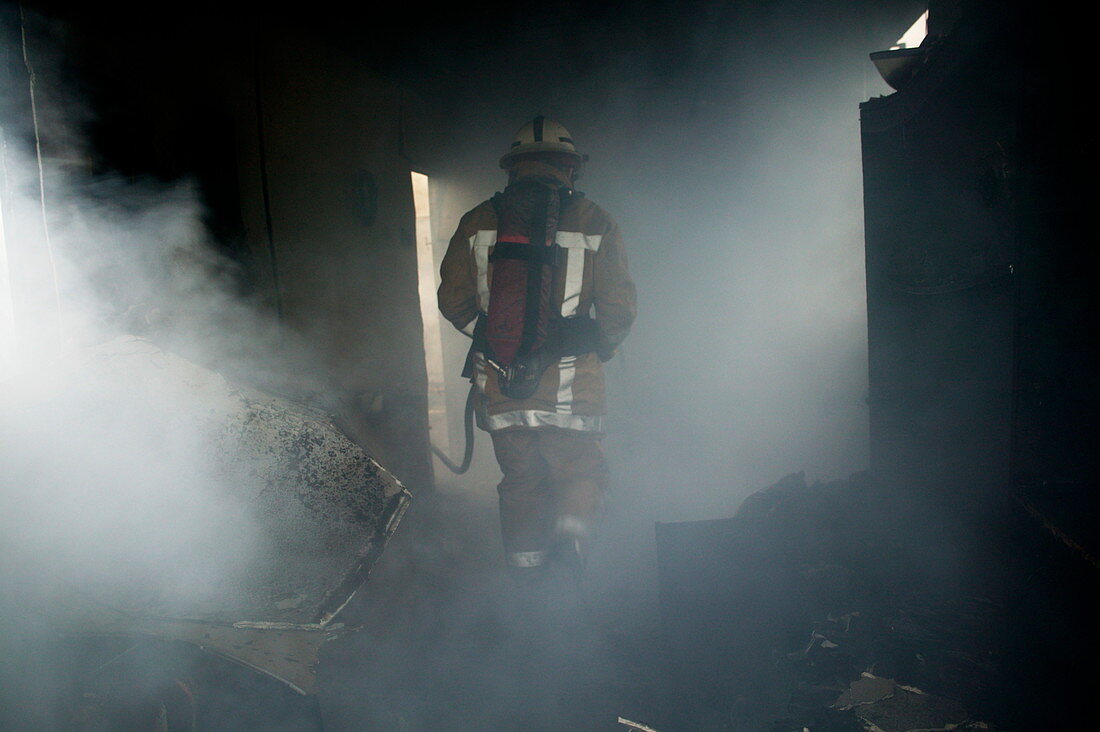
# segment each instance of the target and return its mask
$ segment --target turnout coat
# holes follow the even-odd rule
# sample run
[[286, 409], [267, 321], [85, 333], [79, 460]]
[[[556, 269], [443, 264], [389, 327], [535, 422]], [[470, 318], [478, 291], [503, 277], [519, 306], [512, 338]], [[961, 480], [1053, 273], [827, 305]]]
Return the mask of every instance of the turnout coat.
[[[577, 356], [565, 356], [545, 371], [534, 396], [523, 400], [510, 399], [501, 393], [494, 370], [487, 368], [482, 354], [474, 353], [474, 378], [481, 396], [478, 421], [483, 430], [495, 431], [513, 428], [553, 428], [602, 433], [605, 408], [603, 361], [610, 359], [629, 331], [636, 314], [636, 296], [618, 226], [604, 210], [584, 197], [576, 196], [562, 212], [558, 225], [552, 293], [553, 317], [570, 318], [594, 317], [599, 331], [599, 350]], [[470, 332], [479, 313], [488, 313], [493, 268], [489, 260], [497, 238], [497, 218], [493, 205], [486, 200], [462, 217], [442, 263], [438, 300], [441, 313], [457, 328]], [[517, 179], [532, 175], [557, 178], [567, 186], [569, 182], [559, 170], [537, 161], [519, 163], [514, 170]]]

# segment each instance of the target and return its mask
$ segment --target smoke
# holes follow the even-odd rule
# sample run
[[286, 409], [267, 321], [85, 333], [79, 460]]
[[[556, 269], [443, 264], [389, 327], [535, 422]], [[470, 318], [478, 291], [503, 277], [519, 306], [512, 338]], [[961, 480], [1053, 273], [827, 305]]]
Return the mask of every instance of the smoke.
[[[624, 17], [567, 18], [556, 24], [514, 22], [491, 44], [438, 44], [453, 107], [443, 223], [435, 238], [446, 240], [461, 214], [505, 184], [495, 161], [524, 117], [542, 113], [562, 121], [592, 159], [579, 187], [620, 222], [638, 289], [640, 316], [622, 354], [608, 365], [610, 433], [606, 441], [615, 479], [609, 512], [586, 586], [601, 616], [635, 628], [653, 612], [652, 522], [729, 516], [749, 492], [797, 469], [819, 477], [840, 477], [866, 466], [866, 369], [857, 103], [884, 91], [865, 55], [889, 45], [920, 11], [904, 2], [880, 8], [788, 3], [649, 3]], [[59, 375], [78, 371], [81, 349], [136, 331], [193, 361], [266, 382], [294, 369], [312, 393], [327, 390], [304, 348], [241, 293], [239, 267], [209, 246], [193, 186], [95, 177], [47, 165], [47, 216], [54, 263], [41, 261], [17, 285], [34, 314], [20, 313], [17, 345], [10, 349], [3, 416], [4, 537], [20, 548], [21, 563], [7, 562], [22, 578], [110, 581], [100, 569], [131, 578], [179, 567], [164, 588], [207, 591], [245, 569], [258, 549], [248, 509], [229, 501], [199, 435], [164, 416], [200, 413], [210, 406], [185, 393], [135, 389], [126, 374], [100, 367], [95, 381], [73, 391]], [[473, 478], [457, 485], [476, 496], [413, 511], [390, 549], [372, 594], [382, 600], [369, 635], [351, 646], [344, 668], [373, 662], [371, 702], [396, 708], [383, 728], [455, 718], [450, 703], [467, 705], [461, 720], [499, 718], [469, 700], [512, 697], [519, 718], [524, 694], [542, 681], [511, 675], [523, 653], [547, 651], [502, 639], [494, 599], [511, 591], [499, 574], [498, 536], [490, 507], [498, 471], [483, 434]], [[11, 163], [5, 203], [6, 231], [39, 229], [38, 158], [28, 149]], [[460, 414], [466, 387], [457, 377], [468, 340], [448, 333], [450, 412]], [[590, 652], [564, 643], [559, 671], [585, 665]], [[352, 707], [363, 678], [343, 678], [344, 705]], [[87, 409], [89, 391], [118, 405], [109, 414]], [[558, 678], [540, 691], [549, 698], [571, 682]]]
[[[640, 315], [621, 355], [608, 365], [610, 433], [607, 442], [616, 470], [614, 502], [636, 519], [685, 520], [731, 514], [747, 494], [797, 469], [811, 478], [834, 479], [867, 468], [866, 349], [859, 102], [888, 90], [867, 59], [867, 52], [889, 46], [921, 10], [900, 2], [888, 7], [798, 5], [789, 3], [695, 4], [674, 19], [657, 13], [659, 3], [597, 23], [569, 25], [569, 33], [546, 34], [517, 23], [508, 43], [476, 49], [483, 65], [505, 67], [501, 74], [475, 76], [457, 95], [456, 166], [470, 170], [459, 186], [485, 196], [504, 185], [494, 160], [525, 116], [540, 112], [563, 122], [591, 160], [578, 186], [620, 222], [638, 291]], [[568, 69], [544, 82], [502, 61], [511, 56], [569, 59]]]
[[[496, 162], [523, 119], [542, 113], [566, 125], [580, 149], [592, 157], [577, 186], [620, 223], [638, 293], [639, 317], [621, 353], [607, 365], [609, 429], [605, 442], [614, 477], [607, 512], [584, 582], [589, 619], [642, 639], [656, 621], [657, 595], [652, 522], [730, 517], [748, 494], [798, 470], [811, 480], [843, 478], [867, 467], [867, 375], [859, 102], [890, 91], [874, 72], [866, 53], [888, 47], [923, 9], [917, 4], [680, 3], [646, 3], [634, 12], [618, 7], [611, 17], [558, 18], [558, 24], [514, 21], [487, 43], [463, 35], [460, 49], [438, 44], [431, 50], [450, 63], [445, 97], [453, 102], [446, 170], [437, 181], [446, 214], [436, 238], [442, 248], [463, 213], [506, 184]], [[462, 599], [495, 590], [487, 581], [403, 598], [402, 611], [467, 620], [472, 627], [447, 638], [455, 644], [479, 631]], [[482, 433], [471, 479], [451, 480], [453, 488], [492, 502], [497, 473], [489, 441]], [[475, 552], [485, 544], [487, 527], [467, 516], [469, 497], [453, 499], [439, 525], [424, 529], [427, 542], [451, 523], [470, 521], [459, 551]], [[619, 679], [601, 678], [602, 689], [644, 678], [629, 658], [610, 669], [600, 647], [578, 650], [574, 665]], [[460, 683], [414, 685], [426, 704], [452, 702], [454, 685], [475, 684], [466, 673]], [[457, 376], [469, 341], [444, 331], [448, 373]], [[448, 384], [450, 414], [461, 414], [466, 385], [456, 376]], [[434, 588], [441, 559], [419, 558], [406, 573], [426, 572]], [[447, 720], [492, 719], [460, 708], [456, 701]], [[394, 548], [420, 555], [399, 536]], [[435, 669], [430, 657], [415, 668]]]
[[31, 705], [39, 723], [58, 711], [48, 680], [65, 669], [52, 666], [36, 679], [55, 630], [75, 628], [110, 606], [187, 617], [239, 605], [241, 589], [268, 558], [271, 540], [254, 500], [266, 485], [247, 465], [232, 465], [220, 449], [230, 388], [218, 372], [271, 386], [280, 384], [293, 369], [299, 393], [316, 394], [326, 389], [325, 377], [305, 368], [310, 352], [243, 289], [240, 265], [217, 251], [203, 223], [204, 208], [194, 184], [90, 173], [79, 128], [92, 113], [73, 103], [80, 91], [65, 84], [44, 36], [33, 33], [37, 19], [28, 16], [30, 66], [22, 87], [8, 86], [2, 109], [26, 108], [33, 125], [17, 118], [1, 119], [3, 228], [0, 232], [0, 488], [0, 581], [3, 585], [3, 667], [6, 725], [31, 723], [19, 716]]
[[[42, 559], [63, 551], [66, 561], [96, 562], [108, 565], [129, 554], [153, 565], [163, 558], [125, 546], [130, 532], [160, 535], [162, 552], [187, 554], [187, 545], [210, 546], [222, 530], [217, 503], [212, 501], [202, 435], [187, 432], [188, 417], [210, 406], [193, 403], [194, 393], [178, 385], [172, 394], [170, 377], [161, 384], [135, 382], [120, 358], [111, 363], [112, 348], [100, 354], [94, 347], [117, 336], [138, 331], [157, 336], [205, 361], [217, 355], [226, 323], [245, 313], [226, 276], [227, 265], [205, 241], [198, 200], [190, 186], [151, 188], [114, 179], [79, 179], [49, 161], [42, 161], [46, 204], [39, 198], [38, 161], [32, 153], [10, 145], [5, 160], [5, 218], [8, 232], [41, 234], [6, 239], [7, 251], [37, 249], [37, 262], [26, 256], [18, 263], [43, 266], [9, 267], [8, 274], [32, 304], [17, 313], [18, 329], [3, 384], [5, 536], [20, 549]], [[188, 515], [208, 534], [173, 536], [173, 528], [189, 524]], [[89, 556], [101, 548], [109, 557]]]

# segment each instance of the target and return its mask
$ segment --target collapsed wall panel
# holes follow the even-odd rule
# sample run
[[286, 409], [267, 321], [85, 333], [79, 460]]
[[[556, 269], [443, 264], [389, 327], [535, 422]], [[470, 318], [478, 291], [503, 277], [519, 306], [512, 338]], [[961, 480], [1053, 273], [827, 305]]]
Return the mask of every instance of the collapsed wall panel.
[[[20, 603], [73, 632], [148, 635], [194, 642], [250, 665], [282, 664], [297, 646], [304, 654], [288, 669], [266, 671], [303, 690], [311, 684], [316, 648], [337, 615], [363, 583], [409, 503], [410, 494], [398, 480], [337, 429], [325, 414], [231, 381], [140, 338], [125, 336], [83, 351], [56, 368], [6, 384], [0, 404], [0, 460], [4, 465], [5, 587], [20, 594]], [[283, 652], [265, 651], [254, 631], [275, 631]]]

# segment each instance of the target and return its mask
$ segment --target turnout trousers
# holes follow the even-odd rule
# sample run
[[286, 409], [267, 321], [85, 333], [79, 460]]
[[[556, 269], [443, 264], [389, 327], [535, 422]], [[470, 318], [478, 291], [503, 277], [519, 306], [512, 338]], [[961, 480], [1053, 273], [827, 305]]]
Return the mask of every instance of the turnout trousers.
[[593, 531], [602, 508], [609, 477], [599, 433], [549, 428], [537, 429], [518, 428], [491, 432], [494, 450], [504, 478], [498, 486], [502, 538], [507, 561], [512, 567], [533, 567], [543, 565], [559, 541], [565, 539], [587, 539]]

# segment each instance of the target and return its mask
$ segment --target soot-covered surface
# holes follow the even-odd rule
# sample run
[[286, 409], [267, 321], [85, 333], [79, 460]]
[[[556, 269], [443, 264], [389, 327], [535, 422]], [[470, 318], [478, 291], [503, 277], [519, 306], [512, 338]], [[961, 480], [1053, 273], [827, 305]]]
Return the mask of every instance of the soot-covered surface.
[[[345, 581], [382, 550], [386, 525], [407, 493], [399, 481], [338, 430], [324, 413], [240, 385], [137, 337], [122, 337], [85, 351], [65, 368], [32, 388], [5, 391], [3, 422], [9, 476], [28, 479], [13, 501], [41, 526], [27, 526], [22, 558], [29, 590], [66, 598], [66, 606], [108, 607], [131, 615], [227, 622], [251, 621], [311, 624], [346, 599], [329, 596], [355, 590]], [[52, 578], [47, 587], [36, 586], [44, 575]]]

